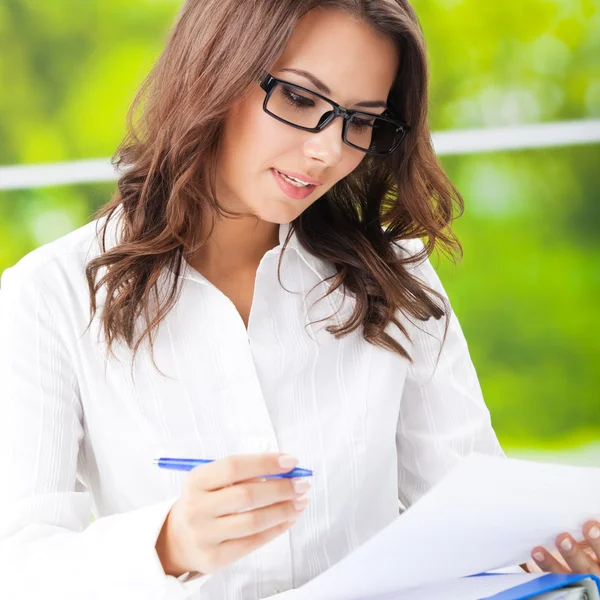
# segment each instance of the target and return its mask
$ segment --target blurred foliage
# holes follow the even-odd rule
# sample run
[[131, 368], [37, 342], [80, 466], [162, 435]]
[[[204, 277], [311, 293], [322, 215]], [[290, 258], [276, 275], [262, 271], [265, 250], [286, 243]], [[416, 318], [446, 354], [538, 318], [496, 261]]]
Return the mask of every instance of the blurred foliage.
[[[600, 293], [600, 149], [598, 145], [442, 157], [442, 164], [465, 198], [466, 212], [454, 225], [466, 252], [459, 266], [433, 258], [463, 327], [499, 437], [505, 447], [536, 446], [547, 448], [579, 444], [600, 438], [600, 345], [598, 309]], [[167, 33], [181, 4], [180, 0], [51, 0], [1, 0], [0, 15], [0, 164], [47, 162], [111, 156], [124, 133], [125, 114], [135, 92], [164, 45]], [[596, 0], [541, 0], [483, 3], [478, 0], [413, 0], [426, 36], [431, 65], [430, 125], [433, 131], [600, 117], [600, 6]], [[95, 209], [109, 199], [115, 188], [114, 182], [0, 192], [0, 272], [34, 248], [85, 224]]]

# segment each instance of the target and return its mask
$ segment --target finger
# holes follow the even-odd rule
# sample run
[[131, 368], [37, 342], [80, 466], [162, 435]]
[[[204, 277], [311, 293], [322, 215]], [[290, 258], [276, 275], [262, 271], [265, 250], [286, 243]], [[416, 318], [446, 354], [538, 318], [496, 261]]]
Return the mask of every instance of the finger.
[[557, 547], [567, 563], [574, 573], [600, 574], [600, 565], [590, 557], [572, 537], [568, 534], [562, 534], [556, 538], [556, 543]]
[[284, 501], [296, 498], [299, 494], [295, 491], [294, 482], [288, 479], [279, 480], [271, 479], [263, 482], [257, 480], [241, 483], [208, 493], [206, 507], [208, 514], [218, 517], [246, 510], [260, 508]]
[[216, 544], [228, 540], [248, 537], [260, 533], [287, 521], [298, 517], [308, 504], [308, 496], [303, 496], [293, 502], [287, 501], [250, 511], [219, 517], [214, 521], [213, 540]]
[[234, 455], [194, 468], [190, 473], [194, 483], [200, 486], [203, 490], [212, 491], [247, 480], [258, 478], [262, 476], [286, 473], [290, 471], [299, 463], [295, 457], [279, 453], [262, 453], [260, 454]]
[[228, 540], [218, 545], [215, 551], [215, 561], [222, 565], [229, 565], [245, 556], [251, 552], [261, 547], [284, 533], [292, 527], [296, 521], [295, 519], [278, 524], [274, 527], [251, 536], [237, 539]]
[[554, 556], [543, 547], [535, 547], [532, 551], [531, 556], [542, 571], [561, 574], [570, 573], [569, 569], [562, 565], [555, 556]]
[[526, 570], [530, 573], [542, 573], [543, 571], [535, 561], [536, 560], [532, 560], [525, 563]]
[[590, 521], [584, 525], [583, 532], [586, 539], [591, 549], [594, 553], [597, 561], [600, 561], [600, 523], [594, 521]]

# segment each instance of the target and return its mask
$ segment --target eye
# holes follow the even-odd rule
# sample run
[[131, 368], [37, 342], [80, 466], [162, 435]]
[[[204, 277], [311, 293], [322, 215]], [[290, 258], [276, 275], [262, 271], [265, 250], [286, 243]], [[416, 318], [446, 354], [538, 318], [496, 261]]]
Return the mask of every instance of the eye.
[[315, 103], [310, 99], [300, 95], [288, 89], [283, 88], [282, 92], [284, 97], [288, 103], [295, 107], [299, 108], [308, 107], [314, 107]]
[[362, 131], [369, 127], [373, 127], [375, 122], [375, 118], [366, 120], [364, 119], [359, 119], [355, 117], [352, 119], [351, 124], [355, 129]]

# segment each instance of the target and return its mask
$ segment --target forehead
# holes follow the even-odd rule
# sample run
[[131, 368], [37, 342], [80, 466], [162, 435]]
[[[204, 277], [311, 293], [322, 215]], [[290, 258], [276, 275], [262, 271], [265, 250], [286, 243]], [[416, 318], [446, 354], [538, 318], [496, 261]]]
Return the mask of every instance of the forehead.
[[[291, 67], [310, 71], [325, 83], [332, 91], [332, 98], [341, 103], [354, 101], [386, 99], [397, 72], [399, 57], [395, 43], [375, 30], [368, 24], [356, 19], [344, 11], [327, 9], [313, 9], [301, 19], [284, 52], [274, 66], [273, 71], [287, 67]], [[293, 79], [304, 85], [307, 80]]]

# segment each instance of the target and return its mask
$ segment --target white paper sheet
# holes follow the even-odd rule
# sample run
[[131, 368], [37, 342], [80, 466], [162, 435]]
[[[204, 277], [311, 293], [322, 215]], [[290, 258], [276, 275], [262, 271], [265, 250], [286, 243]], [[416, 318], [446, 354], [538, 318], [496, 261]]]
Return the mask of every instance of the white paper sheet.
[[528, 582], [540, 577], [545, 574], [531, 574], [524, 573], [520, 574], [461, 578], [451, 580], [447, 582], [439, 582], [423, 586], [414, 590], [409, 590], [374, 596], [369, 600], [433, 600], [437, 599], [450, 600], [478, 600], [494, 595], [511, 588]]
[[583, 537], [580, 531], [587, 520], [600, 517], [600, 469], [550, 464], [514, 459], [508, 459], [473, 453], [456, 466], [448, 475], [417, 502], [386, 527], [353, 552], [326, 571], [290, 594], [290, 600], [354, 600], [394, 592], [530, 561], [530, 551], [537, 544], [555, 551], [554, 539], [560, 532], [569, 531], [579, 542]]
[[[539, 577], [543, 577], [545, 573], [532, 574], [522, 573], [497, 576], [470, 577], [455, 579], [425, 585], [418, 588], [367, 597], [363, 600], [481, 600], [517, 586], [527, 583]], [[595, 600], [599, 598], [595, 583], [588, 581], [583, 581], [578, 584], [534, 596], [534, 600], [579, 600], [586, 597], [584, 592], [587, 588], [589, 600]], [[300, 589], [287, 592], [270, 597], [269, 600], [295, 600], [306, 597]]]
[[[415, 590], [400, 592], [373, 597], [369, 600], [480, 600], [485, 599], [517, 586], [527, 583], [533, 579], [543, 576], [543, 574], [525, 574], [494, 577], [469, 577], [423, 586]], [[535, 596], [530, 600], [580, 600], [586, 596], [583, 584], [571, 587], [552, 591]]]

